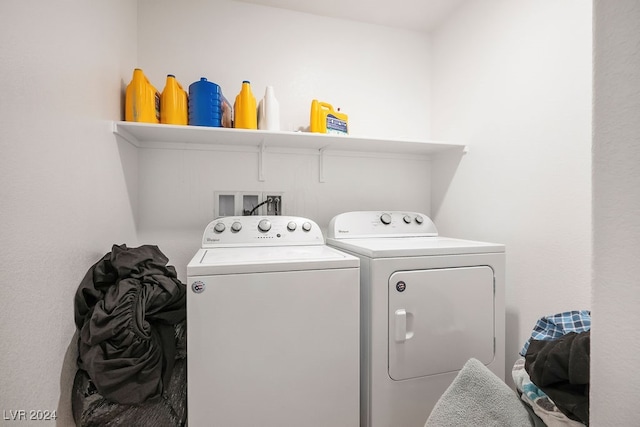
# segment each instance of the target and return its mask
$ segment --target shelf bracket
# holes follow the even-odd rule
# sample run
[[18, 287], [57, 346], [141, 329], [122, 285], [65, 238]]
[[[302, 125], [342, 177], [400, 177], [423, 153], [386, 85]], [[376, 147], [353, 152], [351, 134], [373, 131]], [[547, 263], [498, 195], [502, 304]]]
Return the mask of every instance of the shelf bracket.
[[265, 181], [265, 176], [264, 178], [265, 172], [264, 164], [265, 150], [265, 146], [264, 139], [262, 139], [259, 146], [258, 157], [258, 179], [261, 183]]
[[325, 183], [324, 171], [325, 151], [326, 147], [324, 147], [319, 149], [319, 182], [321, 183]]

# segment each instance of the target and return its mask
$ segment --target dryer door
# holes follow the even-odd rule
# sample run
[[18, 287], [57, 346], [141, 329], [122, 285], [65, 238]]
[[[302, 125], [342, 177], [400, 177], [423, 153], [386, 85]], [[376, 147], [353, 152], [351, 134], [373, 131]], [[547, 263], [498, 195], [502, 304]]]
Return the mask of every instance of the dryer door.
[[402, 380], [460, 370], [468, 358], [476, 358], [486, 365], [492, 361], [494, 356], [494, 274], [490, 266], [476, 266], [410, 271], [400, 271], [392, 274], [389, 281], [388, 344], [388, 356], [389, 376], [394, 380]]

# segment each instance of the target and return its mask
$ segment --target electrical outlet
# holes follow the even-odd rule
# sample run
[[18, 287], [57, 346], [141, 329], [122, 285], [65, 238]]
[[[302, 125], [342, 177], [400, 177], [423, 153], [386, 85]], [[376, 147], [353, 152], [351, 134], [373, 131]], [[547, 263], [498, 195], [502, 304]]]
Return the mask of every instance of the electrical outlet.
[[282, 215], [283, 209], [283, 202], [281, 194], [273, 195], [267, 194], [265, 198], [266, 202], [266, 215]]

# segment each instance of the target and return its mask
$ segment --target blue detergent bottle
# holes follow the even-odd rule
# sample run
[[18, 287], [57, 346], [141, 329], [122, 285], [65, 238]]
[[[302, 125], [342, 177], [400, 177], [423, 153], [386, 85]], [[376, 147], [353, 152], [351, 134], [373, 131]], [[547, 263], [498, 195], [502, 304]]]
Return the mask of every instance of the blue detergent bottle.
[[223, 96], [219, 85], [209, 81], [203, 77], [200, 80], [193, 83], [189, 86], [188, 111], [188, 119], [189, 125], [201, 126], [222, 127], [222, 104]]

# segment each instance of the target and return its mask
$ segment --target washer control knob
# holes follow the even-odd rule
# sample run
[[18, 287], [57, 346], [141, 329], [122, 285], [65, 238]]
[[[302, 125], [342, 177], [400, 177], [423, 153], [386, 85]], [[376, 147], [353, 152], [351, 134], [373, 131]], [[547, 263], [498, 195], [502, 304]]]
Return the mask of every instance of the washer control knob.
[[424, 220], [423, 220], [422, 216], [418, 215], [417, 215], [415, 219], [416, 223], [421, 224], [422, 224]]
[[225, 223], [219, 222], [215, 224], [214, 228], [215, 232], [220, 233], [222, 233], [225, 229], [226, 228], [224, 224]]
[[380, 219], [383, 224], [387, 225], [391, 223], [391, 217], [389, 214], [385, 213], [381, 215]]
[[289, 221], [287, 225], [287, 229], [290, 231], [295, 231], [297, 227], [297, 224], [293, 221]]
[[412, 218], [408, 215], [404, 215], [403, 220], [406, 224], [410, 224], [412, 222]]
[[259, 231], [264, 232], [266, 232], [270, 230], [271, 228], [271, 224], [269, 220], [265, 219], [263, 219], [258, 223], [258, 227]]
[[306, 232], [310, 231], [312, 227], [311, 223], [307, 222], [304, 222], [302, 225], [302, 229]]
[[233, 222], [231, 226], [231, 231], [234, 232], [238, 232], [242, 229], [242, 225], [240, 222], [236, 221], [237, 222]]

